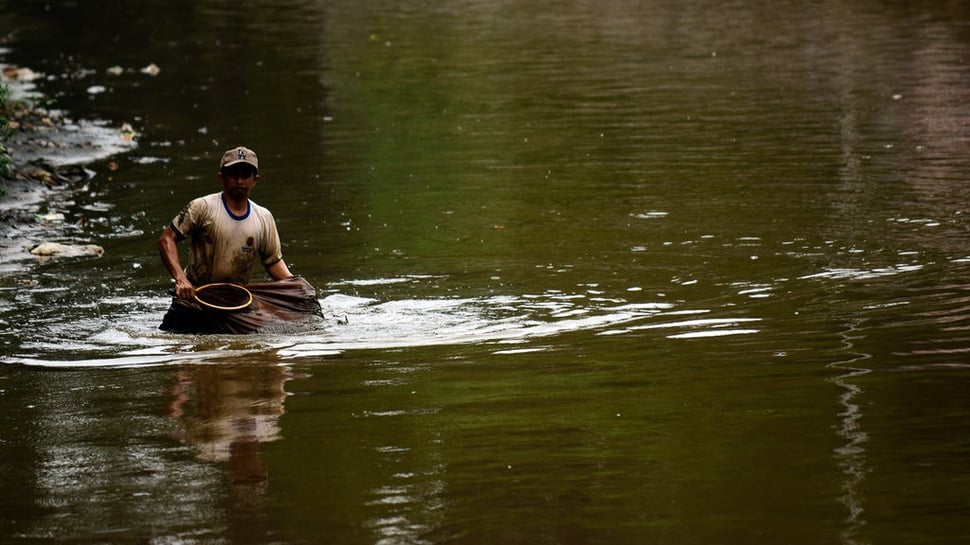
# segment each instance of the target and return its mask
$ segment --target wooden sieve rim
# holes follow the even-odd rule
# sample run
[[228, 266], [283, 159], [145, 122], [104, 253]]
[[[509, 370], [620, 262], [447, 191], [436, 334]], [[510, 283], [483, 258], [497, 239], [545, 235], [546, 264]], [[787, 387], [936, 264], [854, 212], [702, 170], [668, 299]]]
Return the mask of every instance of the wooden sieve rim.
[[[251, 305], [253, 298], [252, 294], [246, 287], [233, 283], [211, 283], [197, 287], [193, 296], [196, 302], [206, 307], [218, 310], [228, 311], [241, 310], [246, 308]], [[243, 291], [247, 296], [246, 302], [242, 304], [233, 306], [225, 306], [213, 304], [203, 300], [198, 297], [198, 292], [202, 291], [208, 288], [217, 287], [219, 286], [230, 286], [233, 288]]]

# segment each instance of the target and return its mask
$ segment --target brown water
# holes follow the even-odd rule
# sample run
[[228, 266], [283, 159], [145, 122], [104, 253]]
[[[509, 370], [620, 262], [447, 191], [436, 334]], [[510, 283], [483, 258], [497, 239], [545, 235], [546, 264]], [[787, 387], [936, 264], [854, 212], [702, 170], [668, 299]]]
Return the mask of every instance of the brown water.
[[[493, 543], [824, 544], [963, 543], [970, 532], [970, 266], [968, 192], [970, 9], [958, 2], [569, 1], [559, 2], [208, 2], [0, 2], [1, 34], [17, 30], [3, 58], [47, 74], [38, 87], [73, 117], [138, 128], [138, 149], [91, 165], [95, 179], [51, 208], [67, 217], [64, 239], [105, 245], [104, 258], [50, 261], [0, 277], [0, 543], [361, 543], [386, 544]], [[222, 150], [242, 142], [258, 151], [263, 169], [253, 199], [275, 211], [290, 267], [316, 285], [328, 320], [319, 330], [238, 337], [177, 336], [157, 332], [170, 284], [154, 253], [155, 236], [189, 198], [219, 189], [213, 173]], [[160, 67], [157, 77], [140, 73], [151, 62]]]

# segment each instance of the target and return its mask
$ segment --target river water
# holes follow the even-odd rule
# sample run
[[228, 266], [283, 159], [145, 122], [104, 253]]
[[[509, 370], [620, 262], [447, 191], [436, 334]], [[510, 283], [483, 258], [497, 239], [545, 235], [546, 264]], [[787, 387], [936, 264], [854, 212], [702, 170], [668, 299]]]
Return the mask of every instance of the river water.
[[[970, 184], [970, 8], [959, 2], [591, 1], [368, 1], [0, 2], [3, 60], [44, 73], [37, 88], [68, 115], [112, 128], [128, 122], [138, 131], [137, 148], [87, 165], [95, 177], [47, 207], [65, 216], [60, 241], [102, 244], [104, 257], [38, 261], [7, 269], [0, 281], [0, 543], [302, 544], [548, 543], [553, 544], [840, 544], [963, 543], [970, 532]], [[252, 199], [275, 211], [289, 267], [316, 286], [327, 320], [313, 330], [232, 337], [171, 335], [158, 331], [170, 284], [153, 246], [159, 232], [189, 198], [220, 189], [214, 175], [222, 150], [242, 143], [257, 150], [263, 168]]]

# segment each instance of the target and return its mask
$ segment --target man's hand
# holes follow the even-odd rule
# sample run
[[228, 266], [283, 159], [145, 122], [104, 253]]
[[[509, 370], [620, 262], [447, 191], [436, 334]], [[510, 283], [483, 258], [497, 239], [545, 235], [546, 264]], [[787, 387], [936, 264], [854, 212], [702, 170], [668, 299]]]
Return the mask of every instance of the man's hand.
[[191, 299], [195, 293], [195, 289], [191, 282], [182, 274], [180, 278], [176, 279], [175, 290], [175, 296], [182, 299]]

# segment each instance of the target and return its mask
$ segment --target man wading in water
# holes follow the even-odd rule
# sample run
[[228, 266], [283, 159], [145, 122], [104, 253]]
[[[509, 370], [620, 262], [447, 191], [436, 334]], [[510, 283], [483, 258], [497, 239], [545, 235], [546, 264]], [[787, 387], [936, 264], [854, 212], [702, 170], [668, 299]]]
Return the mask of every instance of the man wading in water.
[[[269, 210], [249, 200], [249, 195], [258, 180], [258, 160], [255, 152], [245, 147], [237, 147], [224, 152], [217, 175], [223, 186], [223, 191], [194, 199], [180, 211], [157, 240], [161, 259], [175, 283], [173, 304], [163, 320], [161, 329], [180, 332], [246, 332], [212, 323], [213, 315], [205, 316], [193, 299], [197, 286], [212, 283], [248, 284], [257, 257], [271, 278], [277, 281], [290, 279], [306, 285], [312, 294], [314, 289], [301, 278], [294, 277], [283, 260], [280, 241], [273, 215]], [[187, 238], [191, 239], [188, 268], [183, 270], [176, 244]], [[313, 297], [314, 306], [319, 310], [319, 305]]]

